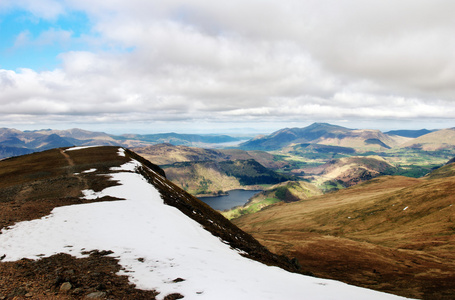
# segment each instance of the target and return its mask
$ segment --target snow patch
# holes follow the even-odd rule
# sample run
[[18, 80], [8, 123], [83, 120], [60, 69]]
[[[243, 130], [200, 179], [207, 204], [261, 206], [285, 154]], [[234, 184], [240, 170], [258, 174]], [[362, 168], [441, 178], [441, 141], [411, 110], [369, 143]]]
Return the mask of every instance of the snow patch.
[[120, 171], [135, 172], [136, 169], [141, 166], [141, 163], [133, 159], [131, 161], [124, 164], [119, 167], [111, 167], [110, 170], [113, 171]]
[[[138, 162], [132, 161], [114, 170], [120, 171], [109, 175], [121, 185], [106, 188], [100, 193], [114, 197], [127, 199], [122, 201], [100, 202], [60, 207], [54, 208], [49, 216], [34, 220], [17, 223], [8, 229], [3, 229], [0, 235], [0, 255], [6, 254], [4, 261], [15, 261], [24, 258], [39, 259], [41, 254], [48, 256], [59, 253], [66, 253], [79, 257], [85, 256], [74, 249], [95, 250], [110, 250], [114, 252], [111, 256], [117, 257], [124, 270], [118, 273], [126, 276], [140, 289], [156, 289], [160, 294], [156, 299], [162, 299], [170, 293], [180, 293], [187, 299], [302, 299], [322, 300], [329, 299], [371, 300], [405, 299], [397, 296], [352, 286], [336, 281], [316, 278], [288, 272], [280, 268], [268, 266], [241, 256], [237, 250], [231, 248], [203, 228], [200, 224], [189, 218], [176, 208], [164, 204], [158, 191], [140, 175], [130, 171], [138, 166]], [[97, 193], [86, 189], [86, 196], [90, 197]], [[184, 281], [174, 282], [181, 277]]]
[[91, 173], [97, 171], [97, 169], [95, 168], [91, 168], [93, 169], [86, 170], [81, 173]]
[[90, 190], [86, 189], [88, 190], [84, 190], [80, 191], [82, 192], [84, 196], [80, 198], [88, 200], [93, 200], [107, 196], [102, 192], [104, 191], [98, 192], [96, 192], [92, 190]]
[[65, 150], [64, 152], [71, 151], [80, 150], [90, 148], [96, 147], [100, 147], [100, 145], [93, 145], [91, 146], [84, 146], [72, 147]]
[[407, 206], [402, 210], [404, 211], [408, 209], [408, 206]]
[[117, 153], [118, 153], [119, 156], [124, 157], [125, 157], [125, 150], [123, 148], [119, 148]]

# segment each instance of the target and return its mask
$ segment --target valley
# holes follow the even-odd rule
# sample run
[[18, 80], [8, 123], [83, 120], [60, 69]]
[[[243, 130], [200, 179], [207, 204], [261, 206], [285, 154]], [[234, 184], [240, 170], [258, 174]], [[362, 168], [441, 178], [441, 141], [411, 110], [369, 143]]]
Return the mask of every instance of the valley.
[[[91, 132], [82, 129], [22, 131], [4, 128], [0, 130], [0, 149], [5, 157], [24, 154], [56, 147], [102, 145], [115, 145], [129, 147], [142, 156], [163, 168], [171, 180], [193, 195], [201, 197], [224, 195], [235, 189], [262, 190], [273, 189], [275, 185], [288, 181], [306, 182], [312, 184], [323, 193], [339, 190], [379, 176], [388, 175], [399, 175], [418, 178], [445, 164], [449, 160], [455, 156], [454, 129], [432, 130], [399, 130], [383, 133], [378, 130], [351, 129], [325, 123], [315, 123], [305, 128], [285, 128], [268, 135], [258, 136], [243, 142], [237, 138], [224, 135], [208, 135], [178, 134], [174, 133], [141, 135], [135, 134], [111, 135], [100, 132]], [[281, 201], [278, 197], [272, 196], [262, 200], [256, 207], [263, 207]], [[196, 145], [209, 147], [195, 147]]]
[[[133, 149], [143, 156], [163, 167], [171, 180], [190, 193], [199, 197], [225, 195], [232, 189], [261, 189], [268, 193], [267, 197], [257, 197], [246, 203], [244, 208], [235, 208], [235, 212], [226, 212], [222, 213], [230, 218], [240, 212], [245, 213], [254, 212], [265, 207], [282, 201], [273, 191], [280, 182], [293, 181], [312, 185], [305, 193], [313, 195], [335, 191], [358, 184], [379, 176], [396, 175], [418, 178], [443, 165], [455, 155], [455, 151], [451, 137], [454, 130], [428, 131], [403, 131], [393, 132], [404, 136], [386, 134], [372, 130], [353, 130], [324, 123], [316, 123], [305, 128], [297, 129], [284, 129], [267, 136], [260, 136], [240, 145], [240, 148], [224, 149], [207, 149], [168, 144], [160, 144]], [[283, 180], [246, 180], [239, 180], [240, 173], [251, 177], [252, 159], [284, 178]], [[432, 145], [433, 150], [425, 150], [412, 146], [412, 140], [423, 141]], [[227, 173], [224, 166], [236, 160], [237, 174]], [[281, 188], [292, 194], [291, 190], [285, 186]], [[406, 147], [399, 143], [406, 143]], [[430, 138], [426, 137], [430, 133]]]
[[0, 192], [2, 196], [0, 203], [0, 299], [154, 299], [161, 300], [186, 298], [191, 299], [296, 299], [306, 298], [321, 300], [337, 297], [345, 299], [403, 299], [402, 297], [348, 285], [341, 282], [313, 277], [294, 259], [272, 253], [251, 236], [238, 228], [210, 207], [181, 189], [167, 179], [163, 170], [132, 151], [119, 147], [94, 146], [53, 149], [24, 156], [7, 159], [0, 162]]
[[[228, 195], [231, 190], [260, 190], [243, 204], [220, 213], [226, 218], [256, 239], [277, 257], [295, 258], [290, 265], [301, 267], [300, 272], [402, 296], [423, 299], [453, 299], [455, 292], [455, 255], [455, 219], [453, 191], [455, 187], [455, 143], [453, 138], [455, 129], [383, 132], [375, 130], [355, 130], [323, 123], [316, 123], [304, 128], [286, 128], [266, 136], [259, 136], [233, 147], [224, 148], [220, 145], [230, 139], [223, 137], [211, 141], [222, 142], [216, 147], [198, 148], [181, 142], [173, 135], [160, 135], [158, 140], [151, 142], [156, 136], [139, 136], [124, 135], [122, 139], [98, 133], [72, 131], [74, 135], [64, 132], [49, 131], [46, 139], [41, 136], [35, 141], [31, 135], [23, 142], [30, 147], [19, 147], [14, 151], [40, 151], [63, 139], [87, 147], [99, 143], [130, 145], [133, 152], [128, 152], [131, 157], [152, 162], [172, 184], [190, 195], [200, 197]], [[82, 204], [88, 201], [77, 196], [80, 190], [91, 186], [95, 195], [115, 183], [106, 180], [95, 173], [106, 170], [105, 160], [112, 160], [103, 147], [94, 147], [98, 151], [84, 152], [100, 159], [97, 164], [90, 163], [98, 171], [83, 173], [88, 166], [76, 151], [70, 154], [57, 149], [24, 156], [27, 168], [17, 172], [22, 176], [17, 185], [5, 185], [9, 180], [4, 176], [1, 187], [6, 200], [0, 220], [5, 228], [20, 220], [28, 220], [48, 214], [58, 198], [59, 205]], [[21, 146], [22, 136], [16, 131], [16, 141], [9, 131], [0, 142], [1, 147]], [[9, 164], [17, 158], [8, 158], [3, 161], [5, 174], [9, 174]], [[43, 155], [44, 161], [26, 162], [34, 155]], [[191, 143], [201, 143], [194, 136], [180, 135]], [[119, 199], [107, 196], [96, 201], [114, 201]], [[54, 192], [44, 187], [51, 183], [57, 187]], [[51, 165], [58, 162], [66, 167], [53, 169]], [[191, 215], [191, 211], [183, 206], [184, 213]], [[65, 177], [68, 171], [79, 175]], [[64, 190], [67, 196], [59, 197]], [[162, 144], [164, 136], [170, 137]], [[41, 145], [35, 149], [29, 145]], [[47, 171], [39, 171], [43, 166]], [[225, 234], [217, 229], [218, 234]]]

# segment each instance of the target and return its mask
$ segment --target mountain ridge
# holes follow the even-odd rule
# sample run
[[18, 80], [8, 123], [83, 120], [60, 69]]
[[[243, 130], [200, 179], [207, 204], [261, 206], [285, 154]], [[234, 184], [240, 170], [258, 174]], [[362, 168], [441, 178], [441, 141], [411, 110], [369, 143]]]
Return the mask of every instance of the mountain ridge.
[[102, 132], [96, 132], [75, 128], [64, 130], [45, 129], [41, 130], [25, 131], [9, 128], [0, 128], [0, 145], [4, 150], [0, 152], [0, 159], [15, 155], [15, 153], [24, 154], [61, 147], [78, 146], [93, 146], [98, 145], [103, 146], [141, 147], [166, 142], [176, 145], [180, 145], [193, 146], [191, 145], [206, 146], [221, 145], [238, 142], [240, 139], [224, 135], [218, 135], [214, 134], [210, 135], [185, 134], [169, 133], [142, 135], [134, 134], [112, 135]]
[[277, 131], [269, 135], [264, 136], [260, 136], [254, 139], [241, 144], [240, 147], [247, 150], [253, 149], [260, 150], [277, 150], [290, 145], [295, 144], [310, 143], [345, 147], [349, 147], [364, 151], [375, 149], [375, 150], [388, 149], [398, 146], [408, 140], [408, 138], [396, 135], [387, 135], [378, 130], [364, 129], [351, 129], [336, 125], [332, 125], [327, 123], [315, 123], [303, 128], [285, 128]]
[[338, 282], [300, 275], [272, 266], [279, 266], [289, 270], [296, 270], [298, 264], [278, 255], [273, 254], [249, 235], [241, 230], [205, 204], [182, 190], [166, 179], [161, 169], [131, 151], [117, 147], [74, 147], [55, 149], [0, 161], [0, 191], [9, 196], [0, 202], [2, 229], [0, 236], [0, 296], [4, 298], [24, 297], [28, 298], [57, 297], [63, 299], [102, 298], [169, 299], [249, 299], [253, 298], [292, 299], [308, 298], [321, 300], [340, 295], [348, 299], [402, 299], [396, 296], [355, 287]]

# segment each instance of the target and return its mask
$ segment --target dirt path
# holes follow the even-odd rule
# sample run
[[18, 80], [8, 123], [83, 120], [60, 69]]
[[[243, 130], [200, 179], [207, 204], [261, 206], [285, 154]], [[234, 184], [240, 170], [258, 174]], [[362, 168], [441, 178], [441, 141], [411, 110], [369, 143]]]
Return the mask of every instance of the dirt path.
[[59, 149], [61, 154], [64, 156], [67, 161], [70, 167], [71, 166], [75, 166], [75, 164], [73, 160], [69, 155], [69, 154], [64, 151], [66, 150], [60, 149]]
[[81, 190], [88, 189], [89, 185], [87, 179], [83, 177], [85, 176], [80, 176], [75, 174], [75, 163], [74, 161], [68, 153], [63, 149], [59, 149], [61, 154], [62, 154], [68, 163], [69, 166], [71, 167], [70, 170], [71, 173], [69, 174], [70, 176], [78, 179], [81, 184], [82, 188]]

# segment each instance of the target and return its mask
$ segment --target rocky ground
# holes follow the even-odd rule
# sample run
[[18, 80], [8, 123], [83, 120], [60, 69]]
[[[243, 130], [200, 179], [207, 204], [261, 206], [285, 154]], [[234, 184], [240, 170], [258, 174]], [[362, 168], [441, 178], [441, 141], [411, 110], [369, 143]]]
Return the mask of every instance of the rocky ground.
[[[95, 251], [85, 258], [78, 259], [66, 254], [58, 254], [38, 260], [23, 259], [17, 262], [5, 262], [0, 265], [0, 299], [125, 299], [155, 299], [156, 291], [147, 291], [136, 289], [134, 285], [129, 283], [127, 276], [120, 276], [115, 274], [120, 270], [120, 266], [115, 258], [106, 256], [110, 251]], [[175, 295], [169, 295], [167, 299], [180, 299]]]

